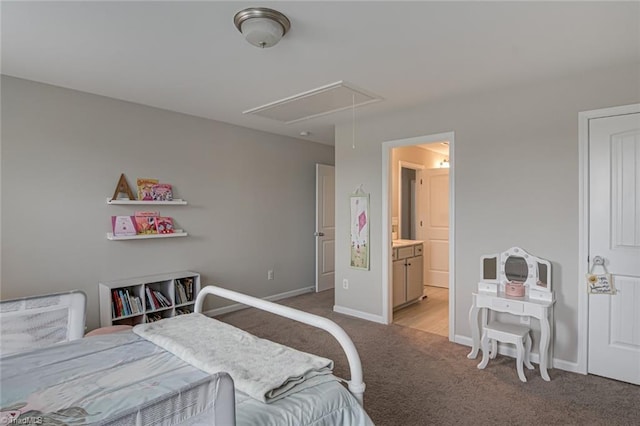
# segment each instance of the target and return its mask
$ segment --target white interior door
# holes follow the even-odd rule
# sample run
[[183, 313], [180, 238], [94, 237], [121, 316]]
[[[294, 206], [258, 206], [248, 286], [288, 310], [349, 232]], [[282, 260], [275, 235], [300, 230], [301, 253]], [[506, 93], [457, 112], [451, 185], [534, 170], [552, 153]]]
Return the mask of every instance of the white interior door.
[[424, 247], [424, 275], [425, 285], [448, 288], [449, 284], [449, 168], [427, 169], [423, 171], [424, 199], [424, 216], [420, 220], [424, 222], [422, 238], [425, 242]]
[[316, 292], [334, 288], [335, 272], [335, 177], [334, 166], [316, 164], [316, 229], [315, 233], [316, 243]]
[[[616, 295], [589, 295], [588, 372], [594, 374], [640, 385], [640, 113], [619, 116], [591, 119], [589, 123], [589, 260], [599, 255], [605, 259], [605, 266], [612, 275], [614, 284], [618, 291]], [[595, 269], [593, 273], [600, 273], [603, 269]]]

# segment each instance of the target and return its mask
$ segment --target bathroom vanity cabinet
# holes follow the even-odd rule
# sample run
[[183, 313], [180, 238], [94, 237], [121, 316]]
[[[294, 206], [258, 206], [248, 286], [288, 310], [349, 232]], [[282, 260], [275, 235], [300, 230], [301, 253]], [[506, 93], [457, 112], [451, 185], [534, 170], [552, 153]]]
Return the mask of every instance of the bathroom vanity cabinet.
[[392, 252], [393, 286], [393, 307], [396, 308], [410, 303], [419, 300], [423, 297], [423, 242], [415, 240], [396, 240], [393, 244]]

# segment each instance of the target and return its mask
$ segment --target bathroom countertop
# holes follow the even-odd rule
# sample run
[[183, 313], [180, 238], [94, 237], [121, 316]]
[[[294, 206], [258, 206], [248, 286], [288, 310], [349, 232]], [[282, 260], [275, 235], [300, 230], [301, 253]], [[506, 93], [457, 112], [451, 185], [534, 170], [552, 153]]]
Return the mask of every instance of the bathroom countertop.
[[392, 243], [392, 248], [396, 248], [409, 246], [418, 244], [422, 244], [424, 242], [421, 240], [410, 240], [400, 239], [398, 240], [393, 240]]

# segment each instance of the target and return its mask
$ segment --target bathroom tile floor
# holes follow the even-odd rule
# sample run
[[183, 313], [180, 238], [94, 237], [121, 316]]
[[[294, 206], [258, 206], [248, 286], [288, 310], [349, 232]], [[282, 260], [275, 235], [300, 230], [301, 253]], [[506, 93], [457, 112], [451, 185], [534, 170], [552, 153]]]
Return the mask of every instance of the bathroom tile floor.
[[448, 337], [448, 301], [449, 289], [430, 286], [424, 286], [426, 298], [421, 301], [394, 312], [394, 324], [411, 328], [443, 336]]

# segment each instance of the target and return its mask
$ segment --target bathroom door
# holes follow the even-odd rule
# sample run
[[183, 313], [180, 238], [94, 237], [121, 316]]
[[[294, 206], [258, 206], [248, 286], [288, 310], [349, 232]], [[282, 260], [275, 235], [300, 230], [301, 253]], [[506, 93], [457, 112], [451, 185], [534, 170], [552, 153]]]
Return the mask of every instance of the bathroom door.
[[426, 169], [423, 174], [425, 199], [424, 210], [426, 214], [423, 219], [424, 223], [424, 269], [425, 285], [448, 288], [449, 284], [449, 168], [439, 168], [437, 169]]

